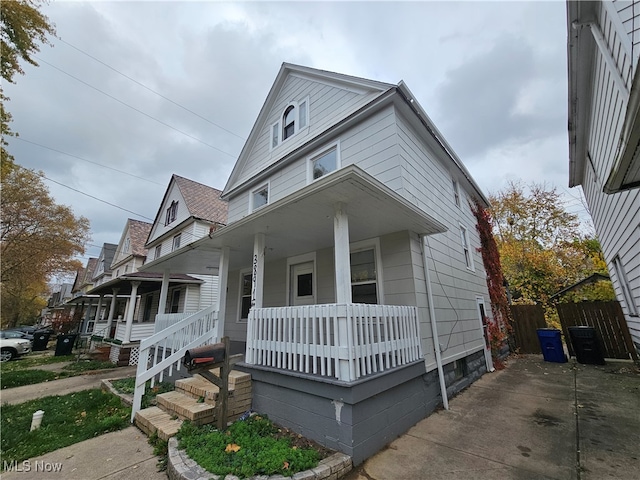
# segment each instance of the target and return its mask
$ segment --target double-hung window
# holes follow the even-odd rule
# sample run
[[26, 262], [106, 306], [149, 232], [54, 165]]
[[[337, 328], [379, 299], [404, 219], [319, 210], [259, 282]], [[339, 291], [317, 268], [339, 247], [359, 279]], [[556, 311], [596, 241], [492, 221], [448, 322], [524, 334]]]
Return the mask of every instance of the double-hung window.
[[473, 260], [470, 249], [467, 229], [460, 224], [460, 236], [466, 267], [471, 270], [474, 270]]
[[378, 304], [378, 299], [377, 274], [376, 265], [375, 250], [371, 248], [369, 249], [357, 251], [350, 254], [352, 299], [353, 303], [359, 303]]
[[171, 223], [176, 219], [178, 206], [178, 202], [174, 200], [171, 204], [167, 209], [166, 212], [165, 221], [165, 225], [169, 225]]
[[265, 184], [251, 192], [250, 205], [250, 211], [254, 211], [263, 206], [269, 203], [269, 184]]
[[454, 198], [454, 202], [457, 207], [460, 207], [460, 198], [459, 187], [458, 182], [454, 179], [453, 178], [452, 183]]
[[613, 261], [614, 267], [619, 286], [622, 291], [625, 302], [629, 315], [634, 316], [638, 316], [638, 309], [635, 304], [634, 299], [631, 292], [631, 288], [628, 280], [626, 274], [624, 267], [619, 256], [614, 256]]
[[181, 234], [179, 233], [173, 237], [172, 250], [173, 251], [174, 251], [180, 248], [181, 242]]
[[308, 176], [308, 181], [310, 183], [340, 168], [339, 144], [336, 143], [330, 147], [316, 154], [309, 157]]
[[252, 284], [252, 272], [245, 272], [240, 274], [240, 302], [239, 309], [240, 313], [239, 317], [239, 321], [243, 322], [247, 321], [250, 308], [251, 308]]

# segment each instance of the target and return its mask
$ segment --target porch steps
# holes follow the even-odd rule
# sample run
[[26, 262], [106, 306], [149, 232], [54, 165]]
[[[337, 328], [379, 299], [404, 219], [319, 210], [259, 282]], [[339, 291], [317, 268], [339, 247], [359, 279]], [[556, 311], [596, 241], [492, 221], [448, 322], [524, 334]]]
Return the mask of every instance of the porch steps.
[[[176, 434], [184, 420], [189, 420], [198, 425], [215, 423], [215, 406], [219, 393], [219, 388], [200, 375], [196, 374], [192, 377], [176, 380], [174, 391], [160, 394], [156, 397], [157, 406], [137, 411], [134, 422], [141, 430], [150, 435], [156, 432], [160, 438], [165, 439]], [[249, 374], [233, 370], [229, 375], [228, 422], [234, 421], [251, 408], [252, 401], [251, 378]], [[220, 372], [212, 370], [216, 374]]]
[[157, 406], [153, 406], [136, 412], [135, 423], [148, 437], [156, 433], [160, 439], [167, 440], [178, 432], [184, 420], [177, 419]]

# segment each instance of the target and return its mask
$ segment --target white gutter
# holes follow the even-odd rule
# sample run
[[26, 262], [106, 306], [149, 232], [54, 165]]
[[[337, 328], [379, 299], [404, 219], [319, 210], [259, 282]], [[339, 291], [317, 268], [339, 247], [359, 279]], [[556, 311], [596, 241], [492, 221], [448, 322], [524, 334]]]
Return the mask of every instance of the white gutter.
[[427, 240], [426, 236], [421, 236], [421, 247], [423, 259], [423, 263], [425, 272], [425, 278], [429, 308], [429, 314], [431, 322], [432, 335], [437, 366], [443, 406], [445, 410], [449, 410], [448, 400], [441, 356], [439, 338], [438, 339], [437, 327], [430, 276], [428, 265], [428, 260], [425, 247]]

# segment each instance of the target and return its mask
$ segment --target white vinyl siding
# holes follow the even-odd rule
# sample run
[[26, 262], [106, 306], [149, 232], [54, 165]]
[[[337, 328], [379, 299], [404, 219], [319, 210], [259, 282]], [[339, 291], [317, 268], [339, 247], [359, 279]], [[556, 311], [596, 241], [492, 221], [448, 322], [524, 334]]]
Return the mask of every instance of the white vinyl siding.
[[[613, 75], [600, 50], [596, 47], [592, 79], [593, 85], [587, 148], [591, 160], [585, 163], [581, 184], [608, 267], [618, 300], [624, 305], [626, 299], [612, 259], [617, 255], [627, 275], [630, 295], [636, 306], [640, 305], [640, 216], [640, 188], [624, 191], [611, 195], [603, 193], [603, 187], [615, 160], [622, 126], [627, 106], [627, 93], [621, 92], [613, 80]], [[632, 2], [615, 2], [614, 5], [620, 14], [620, 22], [610, 18], [606, 9], [601, 7], [599, 23], [619, 70], [628, 87], [631, 83], [631, 62], [621, 45], [624, 34], [631, 43]], [[636, 345], [640, 347], [640, 318], [629, 315], [628, 310], [624, 309], [631, 334]], [[634, 64], [637, 64], [637, 56], [640, 51], [637, 29], [640, 25], [640, 5], [636, 5], [634, 48]], [[620, 23], [624, 25], [625, 33], [616, 30]]]
[[[379, 92], [360, 93], [351, 91], [332, 85], [292, 75], [286, 80], [282, 89], [279, 93], [257, 139], [235, 184], [241, 183], [254, 176], [265, 168], [325, 129], [336, 122], [346, 117], [373, 99]], [[299, 105], [306, 100], [308, 125], [300, 129], [299, 133], [279, 144], [276, 148], [272, 148], [273, 125], [279, 122], [286, 107], [294, 99]]]
[[[185, 202], [176, 184], [172, 182], [172, 186], [159, 210], [160, 214], [157, 220], [152, 227], [148, 243], [151, 243], [174, 228], [189, 217], [190, 215]], [[165, 224], [167, 210], [173, 202], [177, 202], [177, 207], [175, 219], [170, 224]]]

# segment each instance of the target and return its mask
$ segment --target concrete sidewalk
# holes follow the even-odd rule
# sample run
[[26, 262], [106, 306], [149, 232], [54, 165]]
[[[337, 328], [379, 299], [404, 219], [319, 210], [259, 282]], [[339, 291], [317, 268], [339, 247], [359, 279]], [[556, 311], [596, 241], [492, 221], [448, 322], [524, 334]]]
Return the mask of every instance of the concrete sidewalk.
[[637, 368], [630, 362], [607, 361], [605, 366], [580, 365], [573, 362], [562, 364], [544, 362], [541, 356], [526, 356], [510, 361], [506, 370], [485, 375], [465, 391], [450, 401], [450, 409], [438, 411], [419, 423], [349, 475], [348, 480], [424, 479], [496, 480], [505, 479], [558, 479], [597, 480], [605, 478], [640, 479], [640, 375]]

